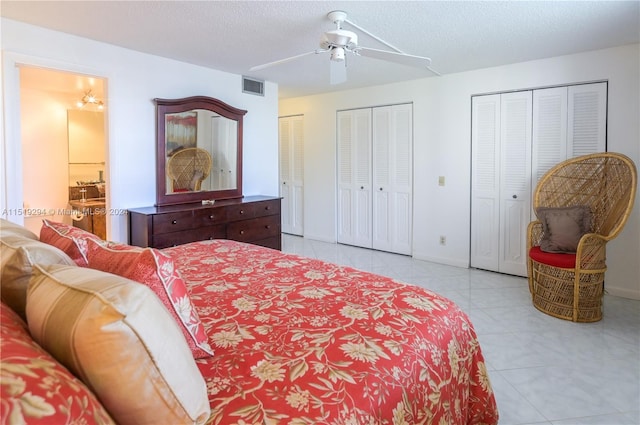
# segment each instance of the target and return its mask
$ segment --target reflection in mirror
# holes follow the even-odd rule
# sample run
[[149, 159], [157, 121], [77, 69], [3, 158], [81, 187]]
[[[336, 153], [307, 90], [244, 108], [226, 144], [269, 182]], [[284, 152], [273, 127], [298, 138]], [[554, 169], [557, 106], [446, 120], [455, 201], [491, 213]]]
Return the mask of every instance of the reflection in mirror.
[[237, 188], [237, 121], [231, 120], [211, 111], [200, 109], [165, 115], [165, 131], [167, 156], [166, 168], [167, 180], [166, 184], [167, 194], [195, 191], [207, 191], [232, 190]]
[[246, 111], [234, 108], [216, 99], [202, 96], [180, 99], [156, 99], [157, 109], [157, 164], [158, 168], [157, 189], [157, 205], [167, 205], [208, 200], [238, 198], [242, 196], [242, 120]]

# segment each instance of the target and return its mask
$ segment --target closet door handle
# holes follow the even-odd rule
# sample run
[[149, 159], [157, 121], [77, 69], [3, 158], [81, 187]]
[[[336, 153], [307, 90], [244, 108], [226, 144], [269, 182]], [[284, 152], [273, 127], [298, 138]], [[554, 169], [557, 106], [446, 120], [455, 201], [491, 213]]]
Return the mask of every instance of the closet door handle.
[[383, 191], [383, 188], [381, 187], [378, 189], [381, 191]]
[[517, 195], [515, 194], [513, 195], [512, 196], [513, 199], [517, 199]]
[[360, 189], [363, 190], [364, 188], [364, 186], [361, 186]]

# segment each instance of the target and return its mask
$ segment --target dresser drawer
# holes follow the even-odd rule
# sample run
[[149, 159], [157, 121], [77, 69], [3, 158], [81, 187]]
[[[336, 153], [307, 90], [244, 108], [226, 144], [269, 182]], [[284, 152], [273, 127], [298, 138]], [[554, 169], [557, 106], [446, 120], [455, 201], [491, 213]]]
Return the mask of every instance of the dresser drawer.
[[193, 211], [182, 211], [178, 212], [154, 215], [152, 219], [153, 227], [153, 234], [160, 234], [179, 231], [194, 228]]
[[215, 225], [188, 230], [161, 234], [154, 236], [154, 242], [153, 246], [159, 249], [197, 241], [215, 239], [226, 239], [226, 225]]
[[272, 215], [249, 220], [236, 221], [227, 225], [227, 238], [229, 239], [246, 242], [255, 240], [264, 239], [274, 236], [280, 235], [280, 215]]
[[255, 217], [256, 209], [254, 203], [246, 203], [248, 204], [235, 205], [229, 206], [225, 208], [227, 216], [227, 221], [234, 221], [241, 220], [250, 219]]
[[281, 203], [279, 199], [275, 200], [263, 201], [254, 203], [255, 215], [257, 217], [271, 215], [280, 214], [280, 209]]
[[208, 226], [218, 223], [225, 223], [227, 220], [227, 210], [224, 208], [209, 208], [211, 209], [196, 210], [194, 211], [193, 222], [193, 227], [196, 228]]

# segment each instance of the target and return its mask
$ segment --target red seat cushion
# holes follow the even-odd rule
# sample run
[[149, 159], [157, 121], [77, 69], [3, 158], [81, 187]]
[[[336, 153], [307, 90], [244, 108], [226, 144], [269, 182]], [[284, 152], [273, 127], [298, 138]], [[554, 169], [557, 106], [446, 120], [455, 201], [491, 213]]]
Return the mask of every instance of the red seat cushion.
[[537, 246], [530, 249], [529, 255], [534, 261], [548, 265], [556, 267], [571, 269], [575, 268], [576, 262], [576, 254], [568, 253], [551, 253], [542, 251], [539, 246]]

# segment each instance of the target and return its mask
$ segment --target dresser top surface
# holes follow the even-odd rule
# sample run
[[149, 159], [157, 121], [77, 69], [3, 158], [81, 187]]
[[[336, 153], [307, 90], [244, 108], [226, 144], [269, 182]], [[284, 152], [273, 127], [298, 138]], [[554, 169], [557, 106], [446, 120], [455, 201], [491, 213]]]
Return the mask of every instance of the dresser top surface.
[[141, 214], [150, 215], [186, 211], [191, 211], [201, 209], [205, 209], [228, 206], [235, 205], [239, 205], [254, 202], [277, 200], [281, 199], [280, 197], [272, 196], [255, 195], [253, 196], [246, 196], [241, 198], [221, 200], [216, 200], [214, 204], [191, 203], [161, 206], [152, 206], [127, 209], [130, 212]]

